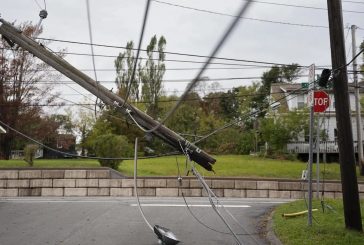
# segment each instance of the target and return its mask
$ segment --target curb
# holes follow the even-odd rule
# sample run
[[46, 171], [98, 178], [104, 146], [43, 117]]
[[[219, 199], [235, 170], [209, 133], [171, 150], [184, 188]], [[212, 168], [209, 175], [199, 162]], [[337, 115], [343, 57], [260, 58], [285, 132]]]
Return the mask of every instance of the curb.
[[275, 211], [273, 210], [267, 218], [266, 234], [266, 238], [269, 242], [272, 245], [283, 245], [279, 239], [276, 235], [273, 229], [273, 220], [272, 218]]

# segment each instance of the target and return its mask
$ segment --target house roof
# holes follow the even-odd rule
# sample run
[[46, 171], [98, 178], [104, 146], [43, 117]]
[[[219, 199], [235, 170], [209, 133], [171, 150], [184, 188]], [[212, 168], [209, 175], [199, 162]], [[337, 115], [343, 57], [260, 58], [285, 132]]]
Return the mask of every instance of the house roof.
[[[291, 93], [295, 90], [297, 90], [297, 93], [302, 93], [302, 91], [307, 91], [308, 89], [302, 87], [301, 83], [273, 83], [271, 86], [271, 95], [284, 92], [291, 92]], [[348, 86], [348, 91], [354, 93], [355, 91], [355, 87], [353, 83], [349, 83]], [[362, 81], [358, 83], [358, 86], [360, 86], [360, 93], [364, 93], [364, 81]], [[333, 93], [332, 87], [327, 89], [319, 89], [325, 91], [328, 93]]]

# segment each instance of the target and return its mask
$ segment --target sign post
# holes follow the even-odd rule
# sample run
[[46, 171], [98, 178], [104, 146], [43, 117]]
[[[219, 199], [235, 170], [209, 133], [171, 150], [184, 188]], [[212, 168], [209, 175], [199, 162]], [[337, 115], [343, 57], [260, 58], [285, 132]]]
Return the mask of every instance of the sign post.
[[315, 66], [313, 63], [309, 68], [309, 76], [308, 80], [309, 84], [309, 89], [310, 89], [308, 97], [308, 105], [310, 108], [310, 114], [309, 135], [309, 156], [308, 175], [308, 225], [312, 227], [312, 176], [313, 154], [313, 137], [314, 115], [314, 89], [315, 83], [314, 85], [315, 77]]
[[[308, 179], [308, 225], [311, 226], [312, 224], [312, 177], [313, 155], [313, 137], [314, 117], [314, 113], [320, 113], [325, 111], [329, 107], [330, 103], [330, 99], [328, 94], [324, 91], [314, 91], [314, 65], [311, 65], [309, 69], [310, 69], [309, 76], [309, 84], [311, 88], [308, 95], [307, 101], [310, 108], [310, 125], [309, 132], [310, 130], [309, 145], [309, 156]], [[318, 136], [320, 131], [319, 124], [318, 122], [317, 129], [317, 135], [316, 150], [316, 154], [319, 154], [319, 140]], [[319, 186], [319, 168], [317, 162], [317, 191]], [[316, 194], [319, 195], [319, 190]]]
[[319, 155], [320, 153], [320, 117], [319, 113], [323, 112], [329, 107], [330, 103], [330, 99], [328, 94], [324, 91], [315, 91], [314, 94], [314, 103], [313, 108], [314, 106], [314, 112], [317, 113], [317, 125], [316, 146], [316, 198], [319, 199], [320, 185], [319, 187], [320, 177]]

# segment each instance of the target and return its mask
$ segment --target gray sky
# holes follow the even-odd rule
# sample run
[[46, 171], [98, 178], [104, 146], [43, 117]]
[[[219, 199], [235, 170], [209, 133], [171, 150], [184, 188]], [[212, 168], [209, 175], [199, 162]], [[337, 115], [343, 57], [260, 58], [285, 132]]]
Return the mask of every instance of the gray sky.
[[[329, 32], [328, 28], [313, 27], [279, 24], [250, 20], [241, 20], [239, 25], [219, 53], [219, 57], [264, 61], [289, 64], [290, 63], [325, 65], [331, 65], [330, 53]], [[172, 6], [152, 1], [143, 44], [144, 49], [153, 34], [164, 35], [167, 41], [166, 51], [194, 54], [208, 55], [222, 34], [228, 24], [232, 21], [232, 17], [217, 15]], [[94, 43], [124, 46], [128, 40], [138, 41], [146, 0], [90, 0]], [[43, 23], [44, 31], [41, 37], [84, 42], [89, 42], [88, 26], [85, 0], [46, 0], [48, 16]], [[264, 3], [253, 3], [245, 17], [281, 22], [320, 26], [328, 26], [327, 10], [272, 5]], [[31, 21], [35, 23], [39, 21], [39, 8], [34, 0], [1, 0], [1, 16], [8, 21]], [[201, 9], [234, 15], [244, 2], [243, 0], [161, 0], [166, 2]], [[250, 77], [259, 77], [266, 69], [219, 69], [239, 66], [211, 65], [211, 67], [220, 68], [207, 70], [204, 75], [213, 78]], [[343, 2], [343, 10], [359, 11], [363, 13], [344, 12], [344, 23], [350, 25], [354, 24], [362, 28], [357, 31], [357, 46], [364, 39], [364, 1], [360, 4]], [[326, 0], [265, 0], [265, 2], [281, 3], [326, 8]], [[82, 56], [66, 55], [66, 59], [78, 69], [92, 69], [91, 56]], [[54, 50], [66, 48], [68, 52], [85, 53], [90, 53], [90, 47], [86, 45], [76, 45], [64, 43], [54, 42], [49, 46]], [[191, 79], [196, 74], [197, 70], [167, 70], [165, 80]], [[56, 87], [58, 91], [62, 91], [64, 97], [77, 102], [81, 101], [81, 96], [64, 85]], [[114, 58], [96, 58], [96, 69], [113, 69]], [[167, 69], [184, 68], [200, 68], [201, 64], [166, 62]], [[239, 80], [230, 81], [220, 81], [221, 88], [251, 84], [252, 80]], [[166, 91], [182, 91], [187, 83], [175, 82], [166, 82], [164, 86]], [[98, 81], [113, 81], [116, 73], [112, 71], [97, 71]], [[117, 55], [122, 49], [115, 49], [95, 47], [95, 54]], [[172, 55], [167, 55], [166, 59], [190, 60], [203, 61], [206, 59]], [[69, 85], [81, 93], [87, 93], [77, 85]], [[351, 46], [350, 33], [346, 39], [347, 47]], [[250, 64], [242, 62], [218, 61], [228, 63]], [[110, 82], [103, 84], [110, 88], [114, 84]], [[39, 6], [44, 7], [43, 0], [38, 0]], [[351, 59], [351, 51], [347, 48], [348, 58]], [[298, 82], [305, 82], [308, 78], [301, 78]], [[94, 76], [92, 71], [87, 71], [87, 75]], [[346, 28], [345, 35], [349, 32]]]

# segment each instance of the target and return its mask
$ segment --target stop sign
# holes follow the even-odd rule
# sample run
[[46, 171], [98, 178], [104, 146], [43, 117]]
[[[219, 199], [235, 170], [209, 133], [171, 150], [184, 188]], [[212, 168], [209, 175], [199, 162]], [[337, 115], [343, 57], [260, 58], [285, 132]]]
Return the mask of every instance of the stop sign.
[[330, 100], [329, 96], [326, 92], [322, 91], [314, 91], [314, 112], [324, 112], [330, 105]]

